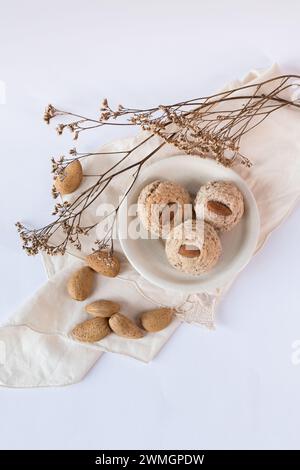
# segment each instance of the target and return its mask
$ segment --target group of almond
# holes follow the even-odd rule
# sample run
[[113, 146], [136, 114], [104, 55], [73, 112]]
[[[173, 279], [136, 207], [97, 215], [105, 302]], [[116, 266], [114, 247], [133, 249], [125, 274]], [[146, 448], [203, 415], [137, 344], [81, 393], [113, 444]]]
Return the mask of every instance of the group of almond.
[[[122, 337], [129, 339], [138, 339], [143, 337], [146, 332], [154, 333], [162, 330], [170, 324], [174, 315], [174, 310], [170, 308], [160, 308], [141, 313], [139, 320], [139, 325], [124, 315], [120, 313], [120, 304], [109, 300], [98, 300], [85, 306], [85, 311], [93, 317], [77, 325], [72, 332], [72, 336], [79, 341], [88, 342], [94, 342], [99, 341], [108, 335], [112, 332]], [[68, 292], [72, 299], [79, 301], [84, 301], [90, 296], [93, 290], [96, 273], [109, 277], [116, 277], [120, 269], [120, 264], [118, 258], [110, 252], [104, 251], [96, 251], [86, 257], [86, 263], [87, 265], [74, 272], [70, 278], [67, 286]], [[72, 193], [80, 186], [83, 175], [82, 167], [79, 160], [75, 160], [65, 168], [63, 174], [55, 178], [55, 186], [57, 191], [62, 195], [66, 195]]]
[[[113, 332], [119, 336], [129, 339], [138, 339], [143, 337], [146, 332], [154, 333], [162, 330], [170, 324], [174, 315], [174, 309], [170, 308], [159, 308], [144, 312], [139, 317], [138, 323], [136, 323], [124, 315], [120, 313], [120, 305], [114, 301], [108, 300], [97, 300], [85, 306], [85, 311], [93, 317], [77, 325], [72, 331], [72, 336], [79, 341], [88, 342], [94, 342], [99, 341], [108, 335]], [[67, 288], [68, 292], [72, 299], [79, 301], [84, 301], [91, 295], [94, 285], [95, 275], [100, 274], [110, 277], [114, 277], [118, 275], [120, 268], [120, 264], [118, 258], [112, 253], [105, 251], [96, 251], [86, 257], [86, 265], [73, 273], [68, 281]]]

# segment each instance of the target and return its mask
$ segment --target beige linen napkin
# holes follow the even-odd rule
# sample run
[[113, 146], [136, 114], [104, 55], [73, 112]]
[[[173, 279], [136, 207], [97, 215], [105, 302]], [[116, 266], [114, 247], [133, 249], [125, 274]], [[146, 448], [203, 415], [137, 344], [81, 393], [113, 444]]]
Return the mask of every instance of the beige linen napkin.
[[[155, 356], [180, 324], [180, 320], [198, 323], [209, 328], [214, 328], [215, 308], [223, 293], [228, 289], [229, 285], [220, 287], [214, 294], [199, 294], [187, 295], [176, 292], [168, 292], [149, 283], [136, 273], [122, 255], [122, 267], [120, 275], [114, 279], [98, 277], [98, 285], [91, 300], [98, 298], [113, 298], [121, 303], [125, 314], [135, 316], [138, 312], [159, 305], [175, 306], [178, 310], [178, 318], [165, 330], [136, 341], [128, 341], [113, 334], [93, 345], [87, 345], [74, 341], [68, 335], [73, 326], [87, 317], [83, 309], [83, 303], [73, 301], [67, 295], [65, 286], [70, 273], [83, 263], [83, 255], [91, 251], [93, 236], [81, 254], [71, 252], [63, 257], [52, 257], [42, 255], [49, 279], [15, 314], [8, 324], [0, 329], [0, 384], [15, 387], [66, 385], [81, 380], [105, 350], [128, 355], [147, 362]], [[300, 137], [299, 130], [300, 116], [299, 111], [291, 108], [282, 108], [267, 119], [253, 131], [247, 134], [242, 142], [242, 153], [248, 156], [253, 163], [252, 168], [237, 167], [236, 171], [245, 179], [256, 197], [261, 217], [261, 233], [258, 248], [260, 248], [268, 236], [292, 210], [300, 196]], [[245, 84], [257, 83], [280, 74], [278, 67], [274, 66], [263, 73], [251, 72], [243, 81], [231, 83], [228, 89]], [[128, 175], [115, 181], [106, 196], [108, 201], [116, 201], [120, 193], [124, 192], [129, 183]], [[136, 143], [145, 138], [144, 134], [133, 138], [115, 142], [104, 147], [102, 151], [116, 151], [126, 148], [132, 148]], [[156, 147], [160, 141], [156, 137], [152, 139], [130, 157], [138, 159]], [[165, 145], [153, 159], [163, 158], [182, 153], [172, 147]], [[86, 173], [92, 173], [99, 168], [99, 156], [89, 161], [84, 169]], [[97, 206], [92, 206], [87, 216], [87, 220], [95, 220]], [[284, 167], [284, 179], [281, 175]]]

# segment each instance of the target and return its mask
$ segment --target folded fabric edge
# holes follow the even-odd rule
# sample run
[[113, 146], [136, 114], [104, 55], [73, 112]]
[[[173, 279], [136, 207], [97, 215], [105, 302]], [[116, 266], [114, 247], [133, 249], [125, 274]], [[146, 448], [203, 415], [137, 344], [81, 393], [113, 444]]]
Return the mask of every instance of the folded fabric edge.
[[[0, 342], [3, 346], [0, 364], [0, 386], [10, 388], [27, 388], [58, 387], [70, 385], [80, 382], [94, 365], [103, 353], [98, 349], [89, 347], [84, 343], [75, 342], [67, 336], [50, 333], [41, 333], [31, 328], [27, 325], [16, 325], [4, 326], [0, 328]], [[52, 338], [55, 338], [55, 346], [60, 353], [58, 355], [49, 376], [44, 380], [45, 371], [42, 366], [40, 371], [36, 377], [28, 375], [26, 375], [26, 366], [30, 371], [34, 363], [35, 359], [41, 355], [47, 354], [53, 346]], [[36, 351], [31, 358], [30, 353], [23, 356], [27, 359], [20, 365], [15, 366], [14, 361], [14, 355], [18, 347], [22, 348], [23, 353], [30, 342], [31, 346], [34, 338], [36, 339]], [[9, 330], [17, 330], [15, 337], [9, 337]], [[8, 343], [1, 339], [1, 334], [4, 330], [8, 330], [4, 332], [5, 338], [8, 339]], [[76, 373], [74, 376], [74, 364], [76, 364]], [[23, 337], [21, 342], [19, 337]]]
[[165, 347], [170, 339], [174, 334], [175, 333], [182, 322], [180, 320], [176, 325], [172, 332], [170, 336], [168, 336], [167, 340], [161, 343], [160, 347], [154, 352], [150, 350], [148, 356], [143, 358], [141, 358], [141, 357], [128, 352], [123, 352], [105, 351], [107, 352], [111, 352], [114, 354], [121, 354], [122, 356], [129, 357], [129, 358], [137, 360], [145, 364], [148, 364], [152, 362], [159, 354]]
[[[112, 350], [100, 343], [86, 343], [78, 341], [74, 339], [70, 336], [66, 334], [60, 332], [56, 332], [46, 333], [35, 328], [29, 323], [24, 324], [20, 323], [12, 324], [8, 323], [0, 326], [0, 332], [2, 328], [24, 328], [28, 329], [33, 332], [46, 337], [55, 336], [74, 345], [76, 344], [89, 350], [99, 352], [99, 358], [105, 353], [109, 353], [118, 354], [132, 358], [140, 361], [144, 363], [148, 363], [152, 361], [159, 353], [163, 348], [167, 342], [162, 341], [159, 347], [153, 351], [150, 347], [148, 354], [143, 357], [137, 353], [136, 354], [132, 351], [120, 350], [121, 351]], [[181, 324], [182, 320], [178, 317], [176, 322], [174, 319], [173, 330], [168, 338], [168, 341], [174, 333]]]

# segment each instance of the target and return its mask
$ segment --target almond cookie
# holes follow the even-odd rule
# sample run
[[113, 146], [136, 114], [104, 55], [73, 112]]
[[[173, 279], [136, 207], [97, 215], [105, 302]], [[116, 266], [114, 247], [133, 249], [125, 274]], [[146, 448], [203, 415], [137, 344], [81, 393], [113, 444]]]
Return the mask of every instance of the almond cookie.
[[138, 199], [138, 207], [137, 211], [141, 222], [145, 229], [156, 236], [165, 238], [173, 227], [183, 222], [187, 212], [193, 208], [188, 206], [190, 206], [191, 200], [189, 193], [181, 186], [175, 182], [167, 181], [161, 181], [157, 180], [149, 184], [142, 190]]
[[198, 275], [206, 273], [212, 269], [216, 264], [221, 254], [222, 249], [220, 240], [214, 228], [209, 224], [201, 220], [188, 220], [174, 228], [170, 233], [166, 242], [166, 253], [168, 260], [173, 267], [183, 272], [194, 275]]
[[237, 186], [230, 182], [217, 181], [215, 182], [210, 182], [207, 184], [200, 187], [195, 200], [195, 210], [197, 218], [202, 219], [202, 218], [221, 231], [230, 231], [240, 220], [244, 212], [244, 201], [243, 196]]

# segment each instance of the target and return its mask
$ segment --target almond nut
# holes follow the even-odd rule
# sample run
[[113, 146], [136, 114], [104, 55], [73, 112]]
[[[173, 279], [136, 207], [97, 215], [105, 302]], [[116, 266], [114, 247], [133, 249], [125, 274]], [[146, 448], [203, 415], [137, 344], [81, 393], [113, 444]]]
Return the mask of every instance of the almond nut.
[[80, 341], [87, 342], [94, 342], [99, 341], [108, 335], [111, 331], [109, 327], [107, 319], [98, 317], [91, 319], [87, 320], [77, 325], [72, 331], [72, 336], [76, 339]]
[[91, 293], [93, 289], [94, 283], [94, 274], [93, 270], [88, 267], [83, 267], [73, 273], [68, 282], [67, 287], [68, 292], [71, 297], [75, 300], [82, 301], [86, 299]]
[[119, 336], [130, 339], [138, 339], [143, 337], [144, 335], [143, 331], [131, 320], [125, 316], [119, 313], [116, 313], [109, 318], [109, 325], [113, 332]]
[[118, 313], [120, 309], [120, 305], [117, 303], [112, 301], [104, 300], [99, 300], [88, 304], [85, 308], [86, 312], [94, 316], [95, 317], [100, 317], [104, 318], [109, 317], [116, 313]]
[[102, 274], [102, 275], [110, 277], [114, 277], [118, 275], [120, 268], [120, 264], [118, 258], [114, 255], [107, 251], [97, 251], [87, 256], [86, 261], [88, 266], [98, 273]]
[[60, 194], [64, 195], [69, 194], [73, 192], [80, 186], [83, 176], [83, 172], [81, 164], [78, 160], [74, 160], [69, 164], [67, 165], [62, 174], [56, 177], [54, 182], [56, 189]]
[[143, 313], [140, 318], [142, 326], [146, 331], [151, 332], [157, 332], [162, 330], [166, 328], [171, 323], [174, 316], [174, 309], [170, 308], [157, 308], [159, 309], [154, 309]]
[[199, 256], [200, 254], [200, 250], [196, 247], [190, 248], [186, 245], [184, 244], [179, 248], [178, 253], [182, 256], [189, 258], [194, 258]]
[[216, 214], [217, 215], [223, 216], [225, 217], [231, 215], [232, 213], [231, 209], [220, 201], [211, 200], [207, 202], [207, 206], [208, 210]]

